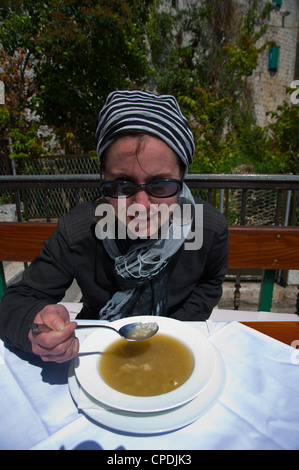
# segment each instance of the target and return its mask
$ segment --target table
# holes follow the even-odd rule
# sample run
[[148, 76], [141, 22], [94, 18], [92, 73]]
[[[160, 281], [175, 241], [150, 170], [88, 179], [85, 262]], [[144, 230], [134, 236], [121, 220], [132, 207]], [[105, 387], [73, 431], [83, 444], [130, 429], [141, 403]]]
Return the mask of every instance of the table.
[[[208, 320], [208, 322], [191, 323], [208, 337], [224, 358], [226, 365], [226, 382], [224, 390], [218, 402], [195, 422], [181, 429], [159, 435], [145, 436], [132, 435], [107, 429], [91, 420], [78, 410], [69, 392], [67, 376], [70, 364], [43, 363], [38, 357], [0, 344], [0, 387], [1, 395], [0, 422], [0, 449], [30, 449], [34, 450], [79, 449], [105, 449], [111, 458], [124, 449], [136, 452], [155, 449], [155, 454], [166, 449], [186, 454], [186, 450], [211, 449], [299, 449], [299, 352], [295, 348], [299, 346], [299, 321], [263, 321], [245, 322]], [[221, 310], [222, 319], [229, 318]], [[87, 330], [77, 330], [84, 336]]]
[[286, 344], [290, 345], [294, 342], [299, 341], [299, 322], [242, 322], [243, 324], [263, 333], [264, 334], [276, 339]]

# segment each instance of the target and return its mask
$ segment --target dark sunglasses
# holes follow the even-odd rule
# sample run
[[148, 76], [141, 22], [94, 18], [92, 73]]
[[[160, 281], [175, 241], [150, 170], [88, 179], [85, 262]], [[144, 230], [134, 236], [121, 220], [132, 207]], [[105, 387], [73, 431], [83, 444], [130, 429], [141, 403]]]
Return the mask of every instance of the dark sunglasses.
[[129, 181], [118, 180], [110, 181], [103, 182], [101, 186], [102, 191], [102, 195], [106, 197], [116, 198], [121, 197], [127, 198], [131, 197], [136, 194], [139, 189], [142, 189], [149, 195], [156, 198], [166, 198], [171, 197], [175, 195], [182, 189], [183, 183], [181, 180], [173, 179], [163, 179], [159, 180], [154, 180], [148, 183], [139, 185]]

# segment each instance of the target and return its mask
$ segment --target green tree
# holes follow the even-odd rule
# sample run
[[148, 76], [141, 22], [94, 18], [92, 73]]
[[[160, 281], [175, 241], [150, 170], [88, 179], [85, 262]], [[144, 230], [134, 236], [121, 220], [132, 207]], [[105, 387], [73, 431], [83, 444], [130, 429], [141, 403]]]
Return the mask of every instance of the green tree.
[[49, 138], [41, 134], [38, 120], [35, 114], [36, 106], [35, 99], [36, 91], [36, 87], [33, 79], [29, 72], [33, 70], [28, 53], [23, 49], [19, 49], [13, 56], [9, 56], [0, 46], [0, 54], [1, 66], [0, 79], [5, 85], [5, 103], [0, 106], [0, 136], [2, 143], [0, 150], [0, 155], [3, 159], [8, 155], [12, 158], [26, 158], [32, 156], [38, 156], [47, 154], [47, 142]]
[[[272, 160], [274, 160], [280, 172], [287, 173], [299, 174], [299, 105], [291, 103], [291, 99], [285, 100], [283, 104], [278, 106], [276, 111], [272, 111], [268, 112], [272, 119], [271, 123], [267, 126], [271, 151]], [[287, 95], [289, 95], [295, 90], [287, 86], [286, 91]]]
[[86, 152], [94, 147], [93, 137], [96, 116], [108, 93], [115, 89], [141, 86], [147, 77], [148, 69], [144, 28], [153, 0], [96, 0], [2, 0], [0, 11], [0, 20], [1, 24], [0, 41], [6, 53], [11, 57], [19, 51], [24, 50], [31, 62], [36, 86], [35, 101], [41, 121], [53, 127], [62, 140], [68, 134], [74, 135], [72, 142]]

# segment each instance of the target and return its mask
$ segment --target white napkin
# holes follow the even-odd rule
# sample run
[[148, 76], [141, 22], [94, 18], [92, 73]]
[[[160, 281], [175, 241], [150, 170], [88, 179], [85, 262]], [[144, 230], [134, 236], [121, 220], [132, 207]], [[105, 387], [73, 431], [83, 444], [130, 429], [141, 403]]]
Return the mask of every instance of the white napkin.
[[0, 343], [0, 365], [6, 364], [5, 363], [5, 349], [4, 344], [1, 340]]
[[36, 412], [32, 407], [30, 402], [25, 395], [5, 362], [5, 348], [3, 343], [0, 339], [0, 392], [1, 397], [0, 418], [0, 450], [25, 450], [29, 448], [34, 444], [40, 440], [48, 437], [48, 433], [45, 427], [39, 418]]
[[[227, 383], [223, 394], [220, 398], [220, 402], [230, 415], [237, 415], [239, 424], [243, 424], [243, 430], [259, 436], [260, 441], [270, 448], [299, 449], [299, 401], [298, 397], [299, 383], [299, 368], [293, 360], [294, 349], [289, 346], [239, 323], [232, 322], [228, 324], [209, 338], [220, 352], [226, 364], [227, 374]], [[221, 426], [225, 429], [226, 423], [222, 421]]]

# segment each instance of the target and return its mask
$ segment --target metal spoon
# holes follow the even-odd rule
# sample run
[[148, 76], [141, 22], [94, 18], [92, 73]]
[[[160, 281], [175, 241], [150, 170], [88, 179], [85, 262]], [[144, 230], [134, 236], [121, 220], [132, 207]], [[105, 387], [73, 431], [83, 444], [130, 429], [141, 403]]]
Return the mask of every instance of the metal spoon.
[[[107, 324], [96, 322], [93, 323], [89, 321], [85, 324], [83, 319], [76, 327], [98, 327], [111, 329], [118, 333], [120, 336], [129, 341], [139, 341], [147, 339], [151, 337], [156, 334], [159, 328], [158, 323], [145, 323], [139, 322], [127, 324], [123, 326], [118, 330]], [[54, 330], [43, 324], [31, 323], [31, 331], [36, 334], [41, 333], [46, 333]]]

